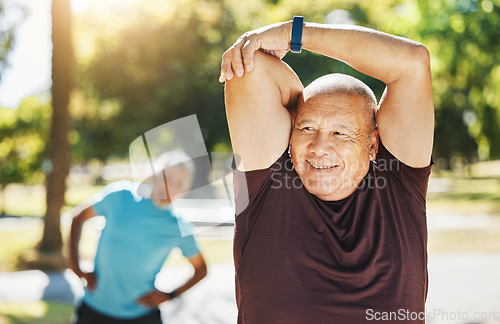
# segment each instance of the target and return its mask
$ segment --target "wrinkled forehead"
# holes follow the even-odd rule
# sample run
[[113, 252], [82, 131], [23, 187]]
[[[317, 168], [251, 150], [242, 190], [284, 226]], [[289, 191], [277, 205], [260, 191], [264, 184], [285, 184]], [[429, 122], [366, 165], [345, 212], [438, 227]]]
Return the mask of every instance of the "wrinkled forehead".
[[360, 123], [365, 125], [365, 119], [366, 109], [364, 100], [361, 96], [344, 94], [331, 94], [320, 92], [313, 92], [313, 93], [304, 91], [298, 103], [295, 119], [295, 123], [308, 119], [328, 119], [349, 121], [356, 124]]

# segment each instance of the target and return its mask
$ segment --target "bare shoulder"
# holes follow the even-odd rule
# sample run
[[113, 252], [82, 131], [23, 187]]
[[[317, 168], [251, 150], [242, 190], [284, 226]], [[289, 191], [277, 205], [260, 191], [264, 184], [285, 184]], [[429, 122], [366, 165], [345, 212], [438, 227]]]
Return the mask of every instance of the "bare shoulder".
[[226, 82], [225, 95], [226, 112], [233, 150], [236, 155], [240, 158], [241, 162], [237, 169], [247, 171], [268, 168], [281, 155], [288, 145], [291, 128], [291, 119], [288, 108], [295, 103], [303, 88], [299, 79], [292, 69], [285, 63], [279, 59], [258, 51], [255, 56], [254, 67], [252, 71], [246, 73], [240, 78], [236, 77]]

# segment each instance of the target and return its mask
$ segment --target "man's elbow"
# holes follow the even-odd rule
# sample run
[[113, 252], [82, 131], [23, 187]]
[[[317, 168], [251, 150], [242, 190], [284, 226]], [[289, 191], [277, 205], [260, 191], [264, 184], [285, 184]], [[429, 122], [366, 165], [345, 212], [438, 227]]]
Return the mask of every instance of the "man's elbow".
[[74, 216], [73, 215], [72, 223], [78, 224], [80, 225], [84, 223], [87, 220], [95, 216], [95, 213], [92, 206], [84, 205], [80, 206], [78, 206], [73, 210]]
[[200, 254], [199, 254], [194, 262], [192, 262], [194, 267], [195, 272], [194, 276], [198, 278], [200, 280], [206, 276], [207, 274], [207, 266], [205, 261], [202, 255]]
[[430, 71], [430, 54], [427, 48], [423, 44], [417, 43], [414, 46], [412, 51], [413, 61], [415, 63], [415, 67], [420, 69], [424, 71]]
[[201, 265], [195, 269], [195, 276], [200, 280], [206, 277], [207, 273], [208, 273], [206, 264], [202, 264], [204, 265]]
[[226, 85], [230, 86], [233, 84], [241, 84], [241, 83], [253, 85], [260, 85], [263, 81], [264, 77], [266, 79], [273, 76], [277, 69], [282, 69], [283, 62], [277, 58], [267, 54], [260, 51], [257, 51], [254, 56], [254, 62], [252, 71], [247, 71], [240, 77], [234, 76], [231, 80], [227, 81]]

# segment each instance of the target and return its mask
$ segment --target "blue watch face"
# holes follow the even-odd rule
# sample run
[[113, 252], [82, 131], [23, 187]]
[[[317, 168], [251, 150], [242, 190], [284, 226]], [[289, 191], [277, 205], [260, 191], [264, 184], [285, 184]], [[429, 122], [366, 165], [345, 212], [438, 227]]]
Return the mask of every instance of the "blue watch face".
[[303, 17], [301, 16], [294, 16], [293, 20], [292, 31], [291, 46], [290, 44], [291, 50], [292, 52], [296, 53], [300, 53], [302, 44], [301, 45], [302, 39], [303, 21]]

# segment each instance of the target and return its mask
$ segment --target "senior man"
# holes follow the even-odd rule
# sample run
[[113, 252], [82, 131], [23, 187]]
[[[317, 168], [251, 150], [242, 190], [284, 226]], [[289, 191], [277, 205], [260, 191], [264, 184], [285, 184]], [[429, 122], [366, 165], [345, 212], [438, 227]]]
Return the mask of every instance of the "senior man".
[[[243, 210], [237, 209], [234, 243], [238, 323], [358, 323], [378, 319], [387, 322], [424, 322], [425, 301], [427, 290], [427, 240], [425, 199], [431, 164], [434, 113], [428, 49], [416, 42], [358, 26], [341, 26], [304, 23], [297, 17], [292, 21], [270, 25], [244, 34], [223, 54], [220, 81], [225, 83], [226, 111], [233, 149], [236, 157], [235, 188], [237, 206], [249, 205]], [[300, 51], [301, 46], [305, 49], [345, 62], [359, 71], [383, 81], [387, 86], [378, 106], [373, 92], [359, 80], [342, 74], [326, 75], [316, 80], [304, 89], [297, 75], [281, 59], [289, 50]], [[248, 186], [248, 197], [240, 193], [244, 179]]]

